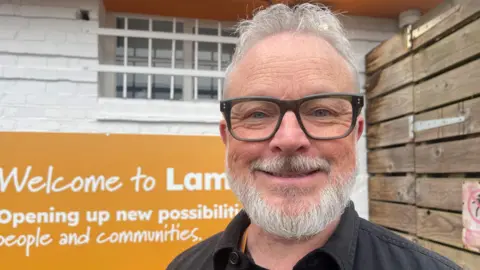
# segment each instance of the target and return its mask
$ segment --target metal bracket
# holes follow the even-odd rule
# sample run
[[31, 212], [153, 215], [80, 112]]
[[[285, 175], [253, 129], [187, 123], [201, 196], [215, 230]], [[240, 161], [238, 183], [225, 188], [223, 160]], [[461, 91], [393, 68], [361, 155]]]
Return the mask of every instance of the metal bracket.
[[412, 35], [413, 39], [417, 38], [439, 23], [444, 20], [451, 15], [456, 12], [460, 9], [460, 4], [458, 4], [443, 13], [437, 16], [426, 23], [417, 28], [412, 31]]
[[409, 127], [409, 138], [412, 139], [413, 139], [415, 135], [414, 132], [413, 128], [414, 122], [414, 117], [415, 116], [411, 115], [408, 117]]
[[459, 116], [461, 117], [457, 117], [438, 119], [414, 122], [414, 131], [416, 132], [441, 127], [450, 125], [464, 122], [466, 118], [464, 117], [466, 116]]
[[407, 45], [406, 43], [408, 49], [410, 49], [412, 46], [412, 26], [413, 25], [409, 24], [406, 29], [406, 41]]

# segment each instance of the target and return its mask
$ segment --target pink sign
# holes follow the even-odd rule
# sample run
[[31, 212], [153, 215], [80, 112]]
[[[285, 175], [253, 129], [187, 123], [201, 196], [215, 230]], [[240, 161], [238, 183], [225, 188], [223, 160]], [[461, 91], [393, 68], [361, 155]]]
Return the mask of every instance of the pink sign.
[[463, 184], [462, 196], [463, 206], [462, 212], [463, 218], [463, 225], [462, 240], [466, 248], [475, 251], [480, 252], [480, 181], [465, 181]]

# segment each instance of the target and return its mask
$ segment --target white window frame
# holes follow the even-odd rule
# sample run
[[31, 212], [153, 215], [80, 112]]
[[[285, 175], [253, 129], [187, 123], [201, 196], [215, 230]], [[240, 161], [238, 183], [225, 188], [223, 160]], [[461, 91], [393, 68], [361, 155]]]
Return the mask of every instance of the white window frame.
[[[218, 78], [217, 99], [221, 100], [222, 86], [221, 81], [225, 76], [225, 72], [221, 70], [221, 57], [217, 57], [217, 71], [209, 70], [202, 70], [198, 69], [198, 57], [194, 57], [194, 69], [181, 69], [175, 68], [175, 60], [174, 53], [175, 43], [177, 40], [194, 42], [194, 50], [193, 55], [197, 56], [198, 48], [198, 42], [208, 42], [217, 43], [217, 52], [219, 56], [222, 55], [221, 44], [235, 44], [239, 38], [231, 37], [221, 36], [221, 32], [225, 25], [229, 28], [234, 24], [231, 22], [215, 22], [218, 33], [218, 36], [198, 34], [199, 19], [192, 19], [194, 21], [196, 32], [192, 34], [182, 33], [175, 33], [175, 28], [176, 22], [183, 22], [188, 24], [190, 19], [165, 17], [157, 16], [146, 16], [121, 13], [109, 13], [110, 19], [110, 24], [115, 22], [116, 17], [125, 17], [125, 29], [117, 29], [101, 27], [95, 30], [95, 35], [106, 37], [124, 37], [124, 55], [127, 55], [128, 46], [127, 41], [127, 37], [148, 39], [149, 48], [148, 53], [148, 67], [137, 67], [127, 66], [126, 62], [123, 66], [102, 64], [98, 65], [98, 72], [119, 73], [123, 73], [123, 98], [127, 97], [127, 73], [136, 74], [146, 74], [148, 77], [148, 86], [147, 95], [149, 100], [151, 97], [151, 79], [152, 75], [171, 75], [170, 95], [170, 99], [173, 99], [174, 91], [174, 84], [173, 80], [174, 76], [190, 76], [194, 78], [193, 93], [193, 99], [187, 92], [184, 96], [186, 100], [198, 100], [198, 77]], [[152, 39], [165, 39], [172, 40], [172, 49], [171, 68], [151, 67], [152, 55]], [[174, 28], [174, 33], [156, 32], [152, 32], [152, 21], [156, 19], [165, 20], [172, 20]], [[148, 19], [150, 31], [134, 30], [127, 30], [128, 26], [128, 18]], [[124, 57], [124, 61], [128, 62], [128, 57]], [[200, 25], [205, 27], [205, 24]]]
[[[218, 100], [222, 99], [222, 80], [225, 76], [225, 72], [221, 70], [222, 64], [222, 51], [221, 44], [234, 44], [239, 40], [235, 37], [221, 36], [222, 29], [231, 28], [236, 22], [208, 22], [203, 19], [201, 27], [218, 28], [218, 36], [198, 34], [199, 20], [156, 16], [152, 16], [124, 13], [107, 13], [105, 19], [106, 27], [101, 26], [93, 31], [99, 38], [99, 60], [110, 57], [115, 59], [116, 43], [116, 37], [132, 37], [147, 38], [149, 48], [148, 67], [136, 67], [111, 64], [99, 64], [96, 71], [99, 72], [99, 110], [97, 116], [98, 120], [125, 121], [158, 122], [217, 123], [222, 117], [220, 113]], [[195, 42], [193, 55], [198, 56], [198, 42], [212, 42], [217, 43], [217, 66], [218, 70], [198, 70], [198, 57], [194, 57], [194, 69], [175, 68], [174, 50], [172, 50], [172, 68], [152, 67], [152, 39], [172, 39], [172, 49], [175, 48], [175, 42], [179, 40]], [[171, 33], [121, 29], [114, 29], [116, 17], [123, 17], [143, 19], [149, 20], [149, 29], [152, 30], [152, 20], [158, 19], [163, 20], [172, 20], [174, 27], [178, 21], [184, 22], [193, 20], [197, 31], [191, 34], [185, 33]], [[127, 73], [138, 74], [146, 74], [148, 78], [147, 99], [126, 98], [127, 78]], [[170, 86], [170, 100], [151, 99], [152, 93], [152, 75], [171, 75]], [[198, 99], [198, 77], [218, 78], [217, 100]], [[193, 93], [183, 92], [183, 101], [172, 100], [174, 95], [174, 76], [190, 76], [194, 78]], [[116, 98], [115, 89], [116, 82], [115, 73], [123, 73], [123, 98]], [[112, 43], [110, 48], [102, 48], [102, 38]], [[128, 50], [128, 44], [124, 44], [124, 49]], [[128, 27], [128, 20], [125, 20], [125, 27]], [[206, 26], [206, 22], [211, 24]], [[124, 55], [128, 54], [124, 50]]]

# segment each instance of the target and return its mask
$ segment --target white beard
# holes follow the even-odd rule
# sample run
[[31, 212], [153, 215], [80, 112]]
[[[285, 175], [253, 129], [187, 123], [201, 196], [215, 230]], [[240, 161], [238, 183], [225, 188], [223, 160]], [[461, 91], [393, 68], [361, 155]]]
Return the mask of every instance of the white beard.
[[[329, 224], [340, 216], [348, 205], [355, 183], [356, 171], [346, 173], [340, 176], [333, 177], [329, 174], [328, 182], [313, 199], [302, 196], [302, 193], [307, 192], [311, 194], [311, 190], [303, 189], [296, 187], [283, 188], [273, 187], [268, 191], [279, 193], [285, 198], [285, 205], [279, 206], [269, 204], [258, 190], [256, 189], [252, 173], [245, 175], [236, 175], [231, 171], [226, 158], [226, 174], [230, 187], [243, 205], [246, 212], [253, 223], [259, 226], [264, 230], [269, 233], [285, 239], [294, 239], [296, 240], [307, 239], [317, 234], [325, 229]], [[302, 157], [292, 166], [304, 166], [305, 162], [314, 164], [311, 158]], [[266, 166], [280, 166], [280, 162], [275, 165], [275, 161], [261, 161]], [[329, 164], [325, 160], [317, 159], [317, 164]]]

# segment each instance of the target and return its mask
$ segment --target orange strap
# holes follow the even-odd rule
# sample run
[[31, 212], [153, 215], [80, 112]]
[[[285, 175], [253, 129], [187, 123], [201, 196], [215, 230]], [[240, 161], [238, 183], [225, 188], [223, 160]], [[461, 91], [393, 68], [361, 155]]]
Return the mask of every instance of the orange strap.
[[244, 233], [242, 237], [241, 246], [241, 248], [240, 246], [242, 252], [245, 253], [246, 249], [247, 242], [248, 228], [247, 228]]

